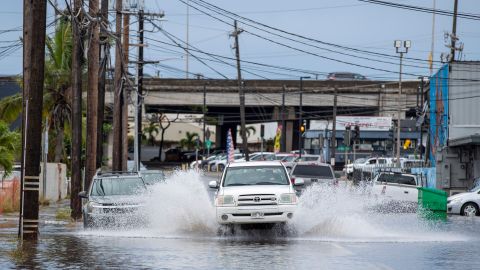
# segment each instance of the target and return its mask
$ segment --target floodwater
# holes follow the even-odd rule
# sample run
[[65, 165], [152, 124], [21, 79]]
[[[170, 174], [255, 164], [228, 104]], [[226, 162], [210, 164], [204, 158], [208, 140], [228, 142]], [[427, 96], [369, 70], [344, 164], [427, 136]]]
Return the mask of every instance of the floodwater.
[[363, 192], [341, 185], [335, 188], [317, 186], [306, 190], [300, 199], [299, 209], [285, 233], [261, 229], [245, 230], [239, 229], [233, 234], [218, 234], [219, 229], [214, 220], [214, 209], [212, 205], [213, 192], [205, 185], [211, 178], [189, 172], [176, 174], [168, 179], [167, 184], [157, 184], [146, 200], [146, 208], [149, 218], [149, 224], [136, 224], [128, 229], [121, 227], [93, 230], [84, 230], [81, 223], [69, 225], [49, 220], [49, 216], [44, 217], [39, 241], [19, 246], [16, 240], [16, 228], [0, 228], [0, 269], [11, 268], [66, 269], [70, 268], [121, 269], [249, 269], [434, 269], [480, 269], [478, 257], [480, 246], [480, 218], [449, 217], [446, 221], [430, 221], [422, 219], [414, 213], [379, 213], [370, 209], [378, 202]]

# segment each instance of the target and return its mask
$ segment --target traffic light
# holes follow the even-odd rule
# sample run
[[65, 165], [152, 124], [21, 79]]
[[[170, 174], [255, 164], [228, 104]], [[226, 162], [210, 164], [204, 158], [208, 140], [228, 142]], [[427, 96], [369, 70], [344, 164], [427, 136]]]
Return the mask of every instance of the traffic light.
[[411, 144], [411, 140], [410, 139], [406, 139], [404, 143], [403, 148], [405, 150], [407, 150]]
[[356, 125], [354, 128], [353, 135], [353, 140], [357, 140], [360, 139], [360, 127]]
[[349, 146], [351, 145], [351, 128], [350, 126], [346, 126], [346, 129], [344, 135], [344, 145]]
[[389, 128], [388, 135], [389, 139], [392, 140], [394, 139], [394, 132], [392, 128], [390, 130]]
[[302, 124], [300, 127], [300, 132], [303, 133], [305, 132], [305, 125]]

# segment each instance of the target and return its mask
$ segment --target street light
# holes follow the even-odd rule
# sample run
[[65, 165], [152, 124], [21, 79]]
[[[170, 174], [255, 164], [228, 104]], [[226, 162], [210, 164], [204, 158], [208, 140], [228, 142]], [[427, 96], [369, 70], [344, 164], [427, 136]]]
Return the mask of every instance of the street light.
[[[411, 46], [411, 41], [409, 40], [402, 41], [400, 40], [395, 40], [394, 42], [394, 46], [396, 49], [396, 53], [399, 53], [400, 59], [399, 83], [398, 102], [397, 128], [397, 136], [396, 159], [396, 163], [399, 168], [400, 166], [400, 156], [401, 142], [400, 137], [401, 123], [400, 125], [401, 117], [401, 103], [402, 81], [402, 69], [403, 55], [404, 53], [408, 53], [408, 50]], [[403, 48], [402, 50], [402, 46], [403, 44]]]
[[300, 89], [299, 108], [299, 119], [298, 124], [299, 122], [299, 133], [298, 140], [299, 152], [299, 156], [301, 159], [302, 151], [302, 135], [300, 131], [300, 127], [302, 126], [303, 122], [302, 118], [303, 114], [302, 108], [303, 90], [303, 79], [307, 79], [312, 78], [309, 76], [304, 76], [300, 77]]

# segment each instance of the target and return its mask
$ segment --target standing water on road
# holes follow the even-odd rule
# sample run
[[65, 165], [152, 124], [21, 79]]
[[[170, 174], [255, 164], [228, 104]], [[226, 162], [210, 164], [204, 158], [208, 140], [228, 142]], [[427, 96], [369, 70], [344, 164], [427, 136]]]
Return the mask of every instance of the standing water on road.
[[[18, 256], [12, 231], [0, 231], [0, 268], [19, 266], [47, 268], [87, 267], [102, 268], [134, 267], [139, 268], [198, 268], [202, 269], [287, 268], [381, 269], [390, 268], [398, 269], [433, 268], [479, 268], [476, 251], [480, 249], [480, 221], [476, 218], [453, 217], [445, 221], [425, 221], [413, 213], [383, 213], [373, 210], [377, 201], [363, 190], [356, 190], [342, 182], [337, 186], [314, 186], [306, 188], [300, 198], [298, 208], [288, 227], [286, 235], [264, 230], [238, 230], [232, 235], [218, 235], [219, 227], [215, 220], [215, 209], [213, 205], [213, 190], [208, 188], [207, 182], [216, 179], [194, 172], [175, 172], [165, 183], [156, 184], [144, 198], [147, 224], [141, 222], [127, 228], [117, 227], [85, 231], [79, 223], [72, 227], [48, 224], [43, 225], [39, 242], [24, 251], [27, 255]], [[454, 258], [449, 254], [458, 254]]]

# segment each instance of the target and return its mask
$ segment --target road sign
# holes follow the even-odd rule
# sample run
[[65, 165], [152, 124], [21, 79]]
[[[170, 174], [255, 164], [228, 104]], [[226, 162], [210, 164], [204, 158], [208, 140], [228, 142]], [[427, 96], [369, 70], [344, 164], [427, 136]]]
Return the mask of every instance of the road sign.
[[206, 143], [206, 148], [209, 149], [211, 148], [212, 142], [213, 141], [207, 140], [206, 139], [205, 145]]
[[350, 151], [351, 149], [351, 147], [342, 145], [338, 147], [337, 150], [340, 151]]

